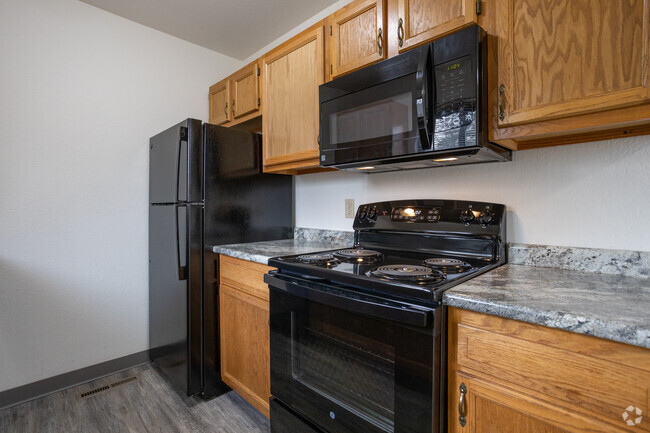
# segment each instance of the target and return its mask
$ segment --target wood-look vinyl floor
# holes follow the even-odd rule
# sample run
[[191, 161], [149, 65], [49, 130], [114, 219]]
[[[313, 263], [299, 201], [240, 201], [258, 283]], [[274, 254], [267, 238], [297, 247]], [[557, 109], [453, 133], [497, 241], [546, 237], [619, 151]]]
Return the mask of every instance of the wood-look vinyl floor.
[[[5, 433], [153, 433], [219, 432], [230, 433], [245, 433], [269, 432], [269, 421], [235, 393], [231, 392], [207, 401], [183, 395], [174, 390], [154, 367], [148, 364], [121, 372], [0, 411], [0, 432]], [[80, 398], [79, 394], [131, 377], [137, 375], [138, 381], [127, 383], [85, 398]]]

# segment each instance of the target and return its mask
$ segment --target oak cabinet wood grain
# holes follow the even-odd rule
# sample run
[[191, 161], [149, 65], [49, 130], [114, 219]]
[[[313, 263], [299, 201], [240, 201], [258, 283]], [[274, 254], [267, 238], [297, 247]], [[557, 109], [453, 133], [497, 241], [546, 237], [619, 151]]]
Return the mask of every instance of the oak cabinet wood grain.
[[290, 170], [319, 168], [319, 109], [318, 86], [324, 82], [324, 26], [322, 22], [303, 32], [266, 54], [263, 59], [264, 92], [263, 97], [265, 106], [262, 120], [263, 126], [263, 172], [282, 172]]
[[497, 30], [499, 34], [499, 63], [498, 67], [499, 85], [504, 87], [502, 100], [503, 116], [499, 120], [499, 125], [513, 125], [622, 107], [641, 103], [648, 99], [648, 15], [647, 2], [643, 0], [616, 1], [604, 0], [500, 0], [497, 4]]
[[261, 104], [260, 89], [260, 67], [257, 61], [233, 74], [231, 79], [232, 85], [232, 105], [233, 117], [237, 119], [259, 110]]
[[490, 18], [481, 17], [481, 23], [492, 36], [488, 51], [491, 59], [489, 70], [492, 116], [490, 131], [491, 140], [515, 149], [522, 149], [650, 133], [650, 96], [648, 84], [650, 37], [650, 3], [645, 0], [614, 1], [606, 0], [496, 0], [494, 8], [485, 11]]
[[356, 0], [337, 11], [328, 18], [329, 28], [329, 43], [330, 77], [334, 78], [384, 59], [387, 53], [385, 27], [387, 0]]
[[263, 280], [263, 275], [273, 268], [252, 262], [220, 255], [220, 294], [219, 298], [221, 369], [222, 380], [264, 415], [269, 417], [270, 378], [269, 307], [269, 297], [268, 288]]
[[391, 0], [388, 6], [396, 8], [397, 14], [392, 19], [398, 21], [393, 23], [394, 33], [390, 33], [389, 37], [397, 41], [397, 52], [402, 52], [427, 42], [433, 39], [446, 35], [469, 25], [477, 22], [477, 0]]
[[261, 94], [260, 64], [258, 59], [210, 87], [209, 123], [231, 127], [254, 118], [261, 114], [262, 103]]
[[209, 123], [217, 125], [223, 125], [232, 120], [230, 101], [230, 89], [231, 87], [229, 78], [212, 85], [209, 89]]
[[[448, 363], [449, 372], [448, 407], [449, 432], [529, 432], [533, 433], [578, 432], [616, 432], [631, 431], [621, 414], [631, 405], [646, 414], [649, 406], [650, 380], [650, 350], [569, 332], [463, 310], [449, 308], [449, 342]], [[634, 431], [650, 431], [650, 423], [641, 423], [634, 426]], [[467, 423], [463, 426], [460, 419], [463, 414]]]

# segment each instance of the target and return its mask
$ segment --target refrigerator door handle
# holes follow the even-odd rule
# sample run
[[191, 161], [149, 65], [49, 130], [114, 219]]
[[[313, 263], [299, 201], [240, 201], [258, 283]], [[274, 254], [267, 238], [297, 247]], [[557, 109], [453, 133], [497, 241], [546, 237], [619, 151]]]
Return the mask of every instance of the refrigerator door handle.
[[178, 150], [177, 154], [176, 175], [176, 202], [180, 202], [179, 186], [180, 188], [180, 174], [181, 156], [183, 147], [182, 145], [183, 141], [187, 141], [188, 131], [187, 127], [180, 127], [179, 134], [178, 144], [177, 148]]
[[180, 247], [180, 240], [181, 242], [179, 231], [179, 222], [178, 213], [181, 208], [186, 212], [186, 205], [176, 205], [175, 219], [176, 241], [177, 270], [178, 280], [188, 280], [187, 273], [187, 266], [181, 266]]

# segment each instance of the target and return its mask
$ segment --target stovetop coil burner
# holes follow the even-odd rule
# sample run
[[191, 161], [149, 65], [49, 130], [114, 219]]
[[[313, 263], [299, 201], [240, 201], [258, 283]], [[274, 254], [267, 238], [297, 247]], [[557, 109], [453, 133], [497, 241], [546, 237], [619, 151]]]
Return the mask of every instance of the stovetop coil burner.
[[444, 274], [458, 273], [465, 272], [473, 267], [468, 263], [458, 259], [442, 258], [430, 258], [425, 260], [424, 260], [423, 264], [446, 273]]
[[397, 265], [387, 265], [381, 266], [367, 273], [368, 276], [390, 280], [399, 281], [406, 281], [410, 283], [426, 284], [439, 282], [445, 279], [445, 275], [440, 271], [432, 269], [429, 267], [413, 265], [395, 264]]
[[359, 261], [368, 262], [377, 261], [382, 258], [382, 254], [377, 251], [358, 248], [356, 249], [350, 249], [340, 250], [334, 253], [335, 257], [349, 261]]
[[320, 266], [332, 267], [338, 265], [338, 260], [331, 254], [308, 254], [304, 255], [300, 255], [295, 259], [301, 262], [315, 265]]

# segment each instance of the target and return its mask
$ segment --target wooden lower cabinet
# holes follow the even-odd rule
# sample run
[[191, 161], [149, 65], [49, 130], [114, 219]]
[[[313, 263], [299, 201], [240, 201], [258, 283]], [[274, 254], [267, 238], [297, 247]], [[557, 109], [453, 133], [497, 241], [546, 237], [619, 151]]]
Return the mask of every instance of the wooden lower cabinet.
[[[624, 432], [650, 432], [650, 421], [647, 416], [650, 403], [650, 350], [593, 337], [463, 310], [449, 308], [448, 391], [448, 431], [452, 433], [497, 433]], [[631, 406], [633, 410], [624, 420], [623, 415]]]
[[263, 265], [222, 255], [220, 259], [220, 297], [219, 301], [220, 321], [221, 379], [264, 415], [269, 417], [270, 377], [269, 333], [269, 297], [268, 288], [263, 280], [263, 275], [273, 268]]

